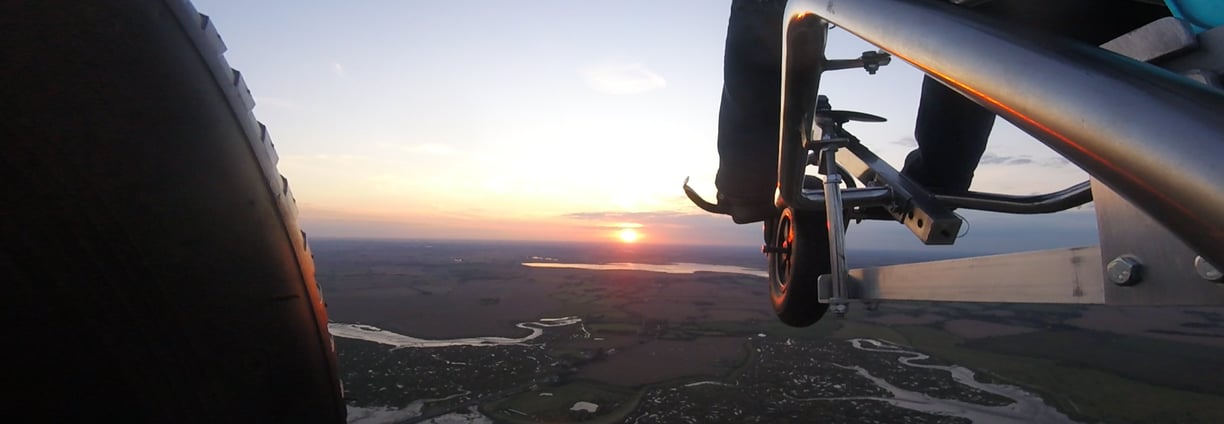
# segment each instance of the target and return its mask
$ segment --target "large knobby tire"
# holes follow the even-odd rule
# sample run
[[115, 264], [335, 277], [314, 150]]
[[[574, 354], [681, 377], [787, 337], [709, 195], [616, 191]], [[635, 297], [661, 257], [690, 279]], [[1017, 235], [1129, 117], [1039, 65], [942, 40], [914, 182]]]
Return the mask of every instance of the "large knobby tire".
[[225, 48], [209, 20], [181, 0], [65, 1], [14, 1], [0, 4], [0, 52], [0, 135], [0, 281], [5, 281], [10, 396], [5, 416], [29, 412], [40, 422], [344, 422], [345, 408], [327, 317], [304, 232], [298, 230], [296, 206], [286, 180], [276, 171], [277, 157], [266, 129], [251, 114], [254, 103], [241, 77], [221, 56]]
[[769, 281], [771, 302], [776, 314], [783, 323], [796, 327], [805, 327], [814, 324], [823, 317], [830, 305], [818, 302], [817, 280], [819, 276], [831, 272], [827, 225], [823, 214], [812, 212], [797, 212], [791, 208], [786, 208], [776, 220], [766, 227], [773, 248], [768, 256]]

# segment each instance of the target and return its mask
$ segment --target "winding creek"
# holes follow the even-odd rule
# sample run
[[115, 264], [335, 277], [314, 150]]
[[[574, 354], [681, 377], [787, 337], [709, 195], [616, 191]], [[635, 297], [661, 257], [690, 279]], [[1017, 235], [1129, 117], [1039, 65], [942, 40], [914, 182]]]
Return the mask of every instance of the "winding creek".
[[[1012, 403], [1001, 406], [991, 406], [935, 397], [895, 386], [884, 379], [873, 375], [865, 368], [854, 365], [831, 364], [838, 367], [850, 370], [890, 393], [892, 397], [859, 396], [803, 398], [789, 397], [798, 401], [871, 400], [885, 402], [904, 409], [927, 413], [966, 418], [975, 423], [1076, 423], [1067, 416], [1046, 403], [1038, 396], [1015, 386], [980, 382], [974, 379], [974, 372], [965, 367], [954, 365], [945, 366], [920, 363], [931, 356], [918, 352], [906, 350], [900, 346], [880, 340], [858, 338], [849, 340], [853, 347], [861, 351], [898, 355], [897, 362], [909, 367], [945, 371], [956, 383], [1011, 399]], [[531, 331], [528, 335], [516, 338], [502, 337], [479, 337], [433, 340], [411, 337], [364, 324], [329, 323], [329, 329], [334, 336], [373, 342], [398, 348], [430, 348], [456, 346], [487, 347], [524, 344], [541, 336], [546, 328], [581, 325], [582, 319], [575, 316], [555, 318], [542, 318], [537, 321], [518, 323], [517, 327]], [[462, 393], [441, 399], [425, 399], [414, 402], [403, 410], [371, 411], [375, 416], [390, 413], [406, 416], [416, 416], [425, 403], [444, 400], [466, 394]], [[686, 384], [685, 387], [708, 385], [730, 386], [719, 381], [699, 381]]]
[[488, 347], [510, 345], [521, 345], [542, 335], [545, 328], [558, 327], [578, 324], [582, 322], [581, 318], [574, 316], [557, 318], [542, 318], [536, 321], [519, 323], [515, 326], [531, 331], [529, 335], [519, 338], [497, 337], [478, 337], [434, 340], [424, 339], [403, 335], [389, 331], [373, 326], [361, 324], [329, 323], [328, 328], [333, 336], [367, 341], [391, 346], [396, 349], [403, 348], [430, 348], [460, 346]]
[[957, 365], [944, 366], [918, 363], [931, 357], [925, 354], [906, 350], [890, 343], [872, 339], [850, 339], [850, 343], [857, 349], [869, 352], [899, 354], [898, 362], [909, 367], [940, 370], [948, 372], [953, 380], [960, 384], [1011, 399], [1013, 403], [1002, 406], [988, 406], [954, 400], [937, 398], [918, 392], [902, 389], [881, 378], [874, 376], [863, 367], [832, 364], [841, 368], [853, 370], [879, 387], [889, 392], [894, 397], [843, 397], [796, 399], [829, 401], [840, 400], [874, 400], [886, 402], [901, 408], [928, 413], [966, 418], [975, 423], [1076, 423], [1068, 417], [1046, 403], [1040, 397], [1014, 386], [979, 382], [975, 380], [973, 371]]

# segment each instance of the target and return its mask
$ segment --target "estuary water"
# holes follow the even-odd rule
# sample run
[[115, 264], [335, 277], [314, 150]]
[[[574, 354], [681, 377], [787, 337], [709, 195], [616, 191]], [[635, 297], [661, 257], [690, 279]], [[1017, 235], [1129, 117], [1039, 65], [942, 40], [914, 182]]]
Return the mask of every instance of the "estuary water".
[[906, 409], [929, 413], [966, 418], [975, 423], [1076, 423], [1071, 419], [1048, 404], [1038, 396], [1015, 386], [980, 382], [975, 380], [973, 371], [957, 365], [944, 366], [918, 363], [931, 357], [925, 354], [906, 350], [899, 346], [878, 340], [861, 338], [848, 340], [857, 349], [870, 352], [898, 354], [898, 362], [909, 367], [940, 370], [948, 372], [953, 380], [960, 384], [1011, 399], [1013, 403], [1001, 406], [989, 406], [948, 399], [936, 398], [923, 393], [906, 390], [896, 386], [881, 378], [874, 376], [863, 367], [832, 364], [841, 368], [853, 370], [879, 387], [888, 391], [894, 397], [862, 397], [816, 398], [804, 400], [878, 400]]
[[545, 328], [566, 326], [582, 323], [581, 318], [574, 316], [555, 318], [542, 318], [536, 321], [519, 323], [515, 326], [531, 331], [528, 335], [519, 338], [497, 337], [479, 337], [432, 340], [403, 335], [382, 329], [374, 326], [361, 324], [329, 323], [328, 327], [332, 336], [367, 341], [391, 346], [395, 348], [430, 348], [456, 346], [465, 346], [488, 347], [510, 345], [521, 345], [542, 335]]
[[629, 270], [668, 273], [679, 274], [690, 274], [698, 272], [714, 272], [750, 275], [768, 278], [768, 272], [764, 270], [735, 266], [692, 263], [650, 264], [623, 262], [618, 263], [594, 264], [546, 262], [524, 262], [523, 266], [539, 268], [564, 268], [598, 270]]

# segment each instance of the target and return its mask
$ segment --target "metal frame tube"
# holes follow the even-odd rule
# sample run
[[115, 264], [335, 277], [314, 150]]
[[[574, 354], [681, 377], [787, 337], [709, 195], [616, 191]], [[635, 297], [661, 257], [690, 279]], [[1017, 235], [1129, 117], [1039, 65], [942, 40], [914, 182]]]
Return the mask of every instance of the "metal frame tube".
[[828, 28], [823, 22], [800, 19], [799, 24], [784, 29], [780, 123], [779, 136], [778, 196], [777, 203], [779, 207], [799, 206], [803, 201], [802, 186], [808, 158], [806, 144], [813, 136], [813, 112], [817, 103], [820, 77], [825, 65], [824, 54]]
[[937, 200], [950, 207], [1017, 214], [1041, 214], [1059, 212], [1091, 202], [1093, 197], [1089, 182], [1086, 181], [1056, 192], [1037, 195], [1023, 196], [990, 193], [970, 192], [960, 195], [933, 195]]
[[[790, 0], [784, 23], [783, 149], [787, 149], [787, 126], [799, 131], [800, 123], [786, 111], [809, 96], [814, 104], [816, 84], [802, 82], [799, 75], [819, 74], [819, 61], [801, 57], [815, 47], [799, 34], [810, 34], [826, 20], [908, 62], [1012, 122], [1082, 168], [1167, 227], [1199, 253], [1216, 263], [1224, 263], [1224, 178], [1224, 118], [1224, 92], [1208, 88], [1173, 73], [1071, 40], [1026, 31], [942, 2], [902, 0]], [[821, 31], [820, 46], [823, 53], [824, 35]]]
[[824, 186], [825, 206], [828, 235], [829, 251], [831, 259], [831, 270], [833, 286], [833, 298], [829, 301], [835, 305], [835, 313], [842, 314], [846, 312], [844, 304], [849, 297], [846, 287], [845, 280], [847, 273], [847, 268], [845, 254], [843, 207], [840, 187], [841, 177], [836, 171], [837, 167], [836, 156], [837, 148], [834, 146], [823, 149], [824, 168], [826, 172], [826, 180]]

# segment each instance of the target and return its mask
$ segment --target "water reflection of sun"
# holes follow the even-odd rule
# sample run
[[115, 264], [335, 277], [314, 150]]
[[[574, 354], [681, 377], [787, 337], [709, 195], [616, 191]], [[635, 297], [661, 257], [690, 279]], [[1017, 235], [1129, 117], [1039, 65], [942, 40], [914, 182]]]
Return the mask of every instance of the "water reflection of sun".
[[616, 232], [616, 236], [624, 243], [634, 243], [641, 238], [641, 234], [636, 230], [632, 228], [624, 228]]

